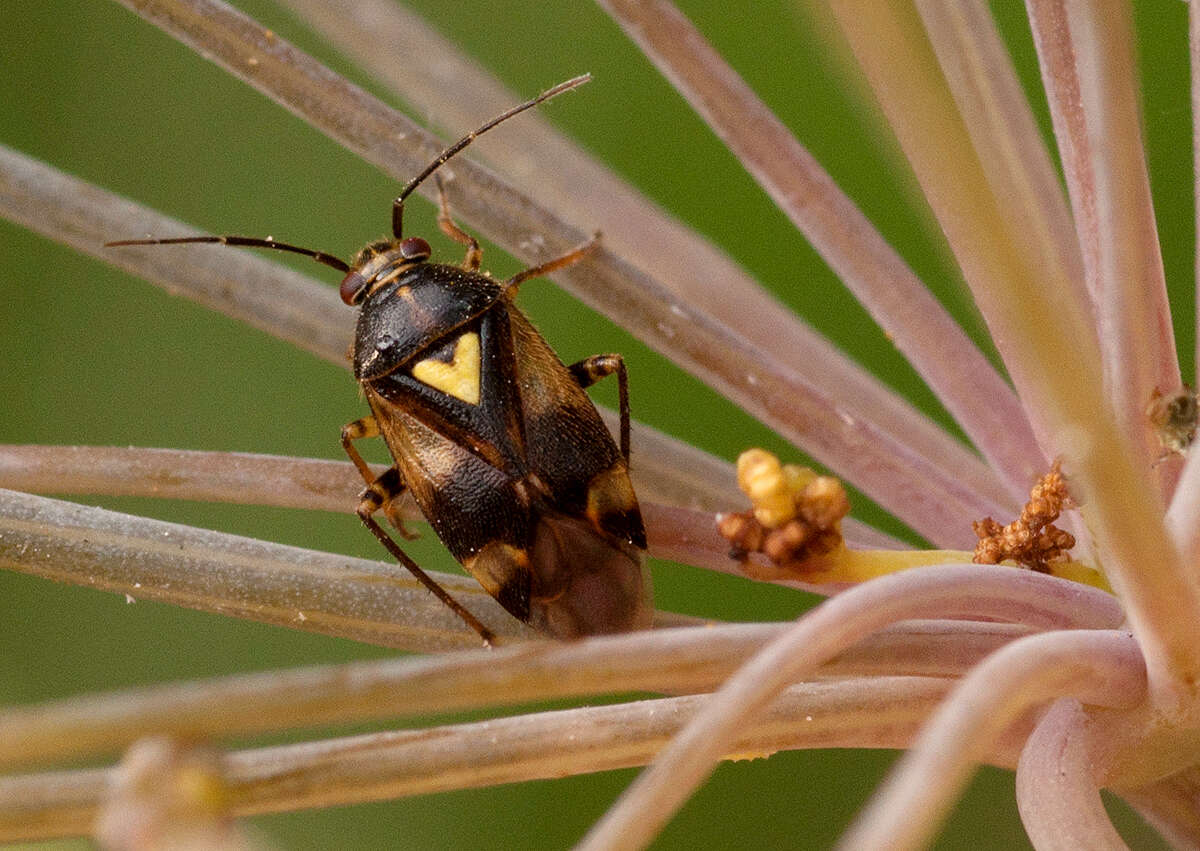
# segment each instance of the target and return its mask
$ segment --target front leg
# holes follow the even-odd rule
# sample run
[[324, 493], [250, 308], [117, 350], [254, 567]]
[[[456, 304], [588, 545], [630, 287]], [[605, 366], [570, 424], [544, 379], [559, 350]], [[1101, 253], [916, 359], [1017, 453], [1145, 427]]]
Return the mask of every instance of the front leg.
[[373, 512], [382, 509], [389, 522], [405, 540], [417, 539], [417, 534], [408, 530], [395, 501], [408, 488], [395, 465], [377, 477], [353, 445], [352, 441], [379, 436], [380, 432], [374, 415], [359, 419], [342, 427], [341, 439], [344, 449], [368, 486], [359, 499], [363, 501], [371, 500], [374, 504]]
[[353, 441], [380, 436], [380, 431], [376, 418], [372, 416], [368, 416], [344, 425], [341, 431], [341, 441], [345, 451], [358, 470], [365, 483], [369, 486], [374, 483], [376, 476], [353, 445]]
[[457, 615], [480, 636], [486, 646], [491, 647], [496, 645], [496, 636], [409, 557], [375, 520], [373, 515], [378, 505], [372, 497], [372, 491], [368, 487], [358, 507], [357, 513], [363, 523], [398, 562], [411, 572], [416, 579]]
[[629, 402], [626, 367], [620, 354], [611, 353], [591, 356], [569, 366], [569, 370], [581, 388], [586, 388], [615, 372], [618, 380], [621, 453], [628, 467], [630, 459], [630, 435], [631, 431]]
[[[414, 577], [479, 635], [487, 647], [495, 646], [495, 635], [412, 560], [374, 519], [375, 512], [392, 504], [393, 500], [403, 492], [405, 486], [397, 468], [393, 466], [379, 476], [375, 476], [352, 444], [354, 440], [379, 435], [378, 424], [374, 417], [366, 417], [346, 425], [342, 431], [342, 444], [367, 484], [356, 510], [360, 520], [397, 561], [412, 573]], [[402, 534], [408, 537], [404, 527], [389, 513], [389, 518]]]
[[546, 275], [554, 271], [576, 263], [599, 245], [600, 234], [596, 233], [585, 243], [577, 247], [566, 254], [533, 267], [521, 271], [504, 282], [504, 289], [510, 296], [515, 297], [517, 289], [523, 281]]

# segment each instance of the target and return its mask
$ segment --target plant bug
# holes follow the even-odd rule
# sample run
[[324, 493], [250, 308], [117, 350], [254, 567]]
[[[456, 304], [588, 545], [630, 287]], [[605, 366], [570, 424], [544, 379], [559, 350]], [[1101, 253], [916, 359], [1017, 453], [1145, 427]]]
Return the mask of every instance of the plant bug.
[[[267, 239], [231, 235], [113, 241], [108, 246], [207, 243], [266, 248], [301, 254], [345, 273], [339, 292], [345, 304], [360, 307], [352, 354], [354, 372], [373, 413], [342, 428], [342, 445], [367, 484], [356, 511], [364, 524], [399, 562], [491, 645], [495, 635], [420, 568], [375, 520], [382, 509], [403, 537], [409, 537], [391, 504], [407, 489], [452, 555], [515, 617], [551, 635], [566, 638], [647, 628], [651, 619], [650, 586], [643, 562], [645, 531], [629, 475], [630, 424], [626, 370], [620, 354], [596, 355], [566, 367], [513, 302], [520, 283], [581, 260], [596, 240], [500, 282], [479, 271], [482, 255], [478, 242], [454, 223], [438, 168], [483, 133], [507, 119], [590, 79], [586, 75], [566, 81], [494, 118], [449, 147], [404, 187], [392, 206], [392, 238], [368, 244], [349, 264], [329, 254]], [[402, 220], [405, 199], [432, 174], [439, 188], [439, 229], [467, 248], [461, 265], [430, 263], [431, 247], [422, 237], [403, 237]], [[584, 389], [614, 372], [619, 382], [620, 447], [612, 438]], [[377, 478], [354, 447], [354, 440], [382, 436], [395, 463]]]

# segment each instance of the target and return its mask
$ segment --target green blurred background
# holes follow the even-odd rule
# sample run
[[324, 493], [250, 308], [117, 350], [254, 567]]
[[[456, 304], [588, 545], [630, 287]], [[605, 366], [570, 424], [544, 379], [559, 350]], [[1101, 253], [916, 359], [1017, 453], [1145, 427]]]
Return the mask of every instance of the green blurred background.
[[[395, 183], [119, 6], [90, 0], [6, 0], [0, 63], [0, 142], [211, 232], [272, 236], [345, 256], [386, 231]], [[338, 428], [365, 412], [349, 373], [5, 222], [0, 222], [0, 442], [159, 446], [341, 458]], [[595, 81], [543, 113], [663, 205], [717, 242], [800, 314], [932, 416], [947, 421], [928, 392], [803, 241], [715, 139], [604, 15], [589, 3], [421, 3], [415, 4], [434, 24], [518, 92], [530, 94], [585, 70]], [[380, 649], [0, 574], [0, 703], [15, 704], [122, 686], [385, 655]], [[693, 0], [682, 7], [863, 208], [967, 327], [979, 328], [929, 219], [898, 162], [801, 5], [763, 1], [733, 12], [725, 1]], [[577, 839], [635, 774], [616, 773], [253, 820], [256, 831], [279, 847], [559, 848]], [[810, 752], [723, 766], [662, 835], [656, 847], [826, 847], [884, 774], [893, 753]], [[730, 460], [748, 444], [798, 454], [742, 412], [549, 284], [523, 288], [520, 302], [567, 361], [598, 351], [622, 351], [628, 359], [636, 417]], [[1138, 3], [1152, 174], [1185, 376], [1192, 374], [1192, 188], [1185, 3]], [[381, 556], [354, 516], [142, 500], [87, 498], [93, 504], [293, 544], [369, 557]], [[655, 566], [656, 600], [662, 608], [730, 619], [794, 618], [812, 599], [689, 568], [662, 564]], [[943, 848], [1018, 848], [1026, 845], [1013, 802], [1011, 774], [983, 770], [939, 842]], [[258, 0], [238, 5], [276, 32], [388, 99], [285, 11]], [[1036, 66], [1019, 2], [994, 3], [1028, 86], [1036, 86]], [[430, 205], [416, 200], [406, 221], [408, 233], [430, 235], [436, 251], [459, 255], [433, 227]], [[452, 570], [452, 562], [429, 534], [412, 551], [432, 569]], [[501, 275], [517, 270], [518, 263], [491, 247], [484, 264]], [[860, 502], [855, 514], [895, 533], [903, 528]], [[614, 389], [601, 387], [596, 396], [612, 404]], [[1041, 93], [1032, 92], [1046, 127]]]

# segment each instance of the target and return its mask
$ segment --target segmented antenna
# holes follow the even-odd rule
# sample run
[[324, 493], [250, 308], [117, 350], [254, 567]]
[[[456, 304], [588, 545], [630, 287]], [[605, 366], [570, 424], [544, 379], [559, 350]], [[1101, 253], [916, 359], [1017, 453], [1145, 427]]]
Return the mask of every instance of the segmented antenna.
[[202, 236], [156, 239], [121, 240], [104, 243], [105, 247], [114, 247], [140, 245], [186, 244], [201, 243], [215, 243], [233, 246], [265, 248], [295, 253], [310, 257], [318, 262], [344, 272], [349, 271], [349, 265], [337, 257], [326, 253], [269, 239], [230, 235], [221, 236]]
[[547, 100], [590, 81], [591, 77], [590, 73], [581, 75], [561, 83], [543, 92], [530, 100], [518, 105], [495, 117], [474, 131], [468, 134], [443, 151], [435, 160], [405, 186], [394, 203], [400, 204], [426, 179], [446, 162], [466, 147], [479, 136], [506, 120]]
[[[448, 147], [428, 166], [405, 186], [393, 203], [392, 231], [396, 239], [402, 238], [402, 217], [404, 201], [422, 182], [479, 136], [506, 120], [566, 91], [576, 88], [591, 79], [591, 74], [584, 74], [561, 83], [531, 99], [502, 113]], [[232, 235], [120, 240], [105, 243], [105, 247], [178, 244], [215, 243], [233, 246], [263, 248], [300, 254], [342, 272], [349, 272], [350, 266], [339, 258], [330, 254], [274, 240]]]

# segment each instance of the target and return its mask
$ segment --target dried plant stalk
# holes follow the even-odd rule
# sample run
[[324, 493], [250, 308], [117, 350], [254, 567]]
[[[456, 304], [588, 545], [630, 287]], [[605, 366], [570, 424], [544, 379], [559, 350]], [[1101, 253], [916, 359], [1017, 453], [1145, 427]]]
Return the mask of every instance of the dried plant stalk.
[[[300, 549], [8, 491], [0, 491], [0, 568], [147, 599], [410, 650], [431, 650], [475, 646], [476, 637], [462, 629], [461, 621], [400, 566]], [[534, 634], [510, 616], [473, 580], [464, 576], [433, 574], [438, 582], [502, 637], [530, 637]]]
[[[700, 707], [706, 698], [695, 696], [549, 712], [425, 730], [403, 731], [232, 753], [226, 759], [226, 781], [235, 816], [375, 800], [532, 779], [558, 777], [645, 764]], [[928, 678], [872, 678], [810, 683], [794, 687], [735, 739], [730, 756], [766, 755], [782, 749], [826, 747], [902, 747], [947, 690], [948, 681]], [[87, 834], [109, 777], [103, 769], [0, 779], [0, 841]], [[989, 760], [1000, 766], [1013, 766], [1029, 724], [1023, 720], [996, 740]]]
[[[714, 689], [758, 648], [786, 628], [786, 624], [730, 624], [683, 630], [663, 630], [565, 645], [540, 643], [436, 657], [406, 658], [240, 675], [192, 683], [162, 685], [11, 709], [0, 713], [0, 765], [30, 764], [111, 752], [147, 735], [166, 734], [187, 739], [220, 739], [322, 724], [414, 716], [569, 697], [631, 691], [696, 692]], [[848, 649], [821, 669], [820, 677], [881, 676], [956, 677], [1014, 638], [1028, 634], [1026, 627], [993, 623], [923, 621], [894, 625]]]

